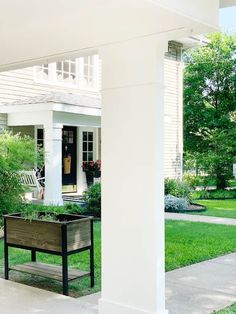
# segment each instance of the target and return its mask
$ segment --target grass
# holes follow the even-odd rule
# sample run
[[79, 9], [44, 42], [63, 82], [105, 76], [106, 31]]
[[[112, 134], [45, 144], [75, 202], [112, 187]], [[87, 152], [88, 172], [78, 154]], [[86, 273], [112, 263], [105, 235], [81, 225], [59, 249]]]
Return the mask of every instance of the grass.
[[236, 251], [236, 243], [235, 239], [236, 233], [236, 227], [234, 226], [219, 225], [213, 224], [201, 223], [182, 221], [166, 221], [166, 270], [169, 271], [181, 267], [206, 260], [232, 252]]
[[217, 312], [214, 312], [214, 314], [236, 314], [236, 303], [232, 305], [231, 306]]
[[[183, 221], [166, 221], [166, 271], [168, 271], [212, 258], [221, 255], [236, 251], [236, 227]], [[99, 291], [101, 282], [101, 226], [100, 222], [95, 222], [95, 275], [96, 283], [93, 289], [89, 288], [89, 277], [70, 283], [70, 296], [77, 297]], [[15, 272], [11, 272], [10, 277], [12, 280], [29, 285], [61, 293], [61, 284], [51, 280], [35, 276]], [[81, 269], [88, 270], [88, 253], [85, 252], [77, 255], [70, 256], [69, 261], [70, 266]], [[10, 248], [10, 263], [15, 264], [22, 263], [30, 260], [30, 253], [26, 251]], [[50, 255], [39, 253], [37, 255], [39, 261], [47, 263], [55, 263], [60, 264], [60, 258]], [[3, 240], [0, 243], [0, 275], [3, 276], [2, 270], [3, 268]]]
[[197, 200], [196, 203], [203, 205], [207, 207], [207, 210], [203, 212], [197, 213], [194, 214], [209, 216], [221, 217], [230, 218], [236, 218], [236, 199], [232, 199], [234, 200]]

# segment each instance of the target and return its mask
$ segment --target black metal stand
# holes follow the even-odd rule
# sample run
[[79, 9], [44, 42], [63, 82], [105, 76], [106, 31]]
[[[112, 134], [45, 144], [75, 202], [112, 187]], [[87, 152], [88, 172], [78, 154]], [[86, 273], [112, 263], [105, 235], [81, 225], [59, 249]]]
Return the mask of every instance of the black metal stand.
[[[67, 225], [63, 223], [61, 232], [62, 248], [61, 252], [57, 252], [31, 247], [12, 244], [7, 242], [7, 229], [5, 219], [4, 220], [4, 259], [5, 279], [8, 280], [9, 278], [9, 271], [11, 270], [23, 272], [45, 277], [60, 281], [62, 282], [63, 292], [64, 295], [68, 295], [69, 281], [75, 280], [86, 276], [90, 276], [91, 287], [94, 287], [94, 243], [93, 220], [91, 220], [91, 245], [80, 249], [68, 252], [67, 247]], [[81, 271], [73, 269], [73, 275], [69, 276], [70, 271], [68, 268], [68, 256], [74, 254], [82, 252], [87, 250], [91, 251], [90, 252], [90, 272]], [[31, 263], [22, 264], [9, 267], [9, 247], [14, 247], [31, 251]], [[42, 274], [42, 269], [45, 269], [45, 265], [49, 266], [50, 265], [40, 263], [36, 263], [36, 251], [40, 252], [58, 255], [62, 257], [62, 267], [56, 266], [51, 265], [52, 275], [50, 278], [50, 268], [45, 273], [45, 275]], [[40, 274], [37, 274], [37, 266], [40, 267]], [[58, 271], [58, 280], [55, 276], [55, 271]], [[33, 264], [34, 271], [30, 270]]]

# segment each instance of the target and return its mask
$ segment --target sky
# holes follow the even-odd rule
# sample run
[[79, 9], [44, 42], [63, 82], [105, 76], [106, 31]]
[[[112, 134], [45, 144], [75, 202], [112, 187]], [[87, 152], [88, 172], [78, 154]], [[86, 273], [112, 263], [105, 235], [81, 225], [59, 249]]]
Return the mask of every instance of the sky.
[[236, 34], [236, 5], [235, 7], [231, 7], [222, 9], [220, 11], [220, 25], [222, 29], [228, 33], [232, 34]]

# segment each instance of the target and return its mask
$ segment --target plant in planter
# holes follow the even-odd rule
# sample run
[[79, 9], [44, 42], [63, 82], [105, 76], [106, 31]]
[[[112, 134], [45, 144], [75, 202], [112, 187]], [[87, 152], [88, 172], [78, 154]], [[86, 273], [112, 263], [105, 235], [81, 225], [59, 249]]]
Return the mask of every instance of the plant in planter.
[[[52, 212], [42, 212], [30, 210], [23, 213], [17, 213], [4, 216], [4, 237], [5, 247], [4, 251], [5, 259], [5, 279], [9, 279], [9, 271], [13, 270], [46, 277], [63, 282], [63, 294], [68, 296], [68, 282], [77, 279], [87, 276], [90, 276], [92, 288], [94, 285], [94, 259], [93, 236], [93, 218], [88, 216], [67, 214]], [[86, 250], [90, 250], [90, 271], [88, 272], [75, 269], [68, 269], [68, 256]], [[9, 266], [8, 251], [8, 247], [15, 247], [25, 249], [31, 251], [31, 262], [19, 265]], [[62, 256], [62, 267], [54, 265], [43, 264], [36, 261], [36, 252], [42, 252]]]
[[100, 178], [101, 176], [101, 162], [102, 161], [98, 160], [95, 162], [93, 161], [83, 162], [82, 167], [83, 170], [86, 174], [86, 178], [88, 187], [92, 185], [94, 182], [94, 178]]

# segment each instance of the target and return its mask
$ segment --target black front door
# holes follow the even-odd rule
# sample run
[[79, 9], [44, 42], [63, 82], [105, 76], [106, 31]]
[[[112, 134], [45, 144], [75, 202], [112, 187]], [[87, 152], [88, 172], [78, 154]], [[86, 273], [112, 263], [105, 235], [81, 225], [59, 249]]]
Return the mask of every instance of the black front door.
[[76, 192], [77, 190], [77, 177], [76, 173], [77, 171], [76, 167], [77, 153], [77, 128], [75, 127], [64, 126], [62, 132], [62, 181], [63, 189], [62, 187], [63, 192]]

